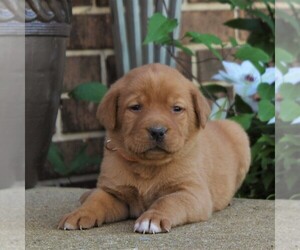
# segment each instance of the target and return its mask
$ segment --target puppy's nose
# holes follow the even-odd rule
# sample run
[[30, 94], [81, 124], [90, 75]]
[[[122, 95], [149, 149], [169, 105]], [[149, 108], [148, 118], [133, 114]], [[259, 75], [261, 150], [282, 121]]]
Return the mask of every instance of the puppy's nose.
[[158, 127], [152, 127], [148, 129], [150, 134], [152, 138], [153, 139], [157, 141], [157, 142], [161, 142], [164, 138], [167, 131], [167, 128], [160, 126], [156, 126]]

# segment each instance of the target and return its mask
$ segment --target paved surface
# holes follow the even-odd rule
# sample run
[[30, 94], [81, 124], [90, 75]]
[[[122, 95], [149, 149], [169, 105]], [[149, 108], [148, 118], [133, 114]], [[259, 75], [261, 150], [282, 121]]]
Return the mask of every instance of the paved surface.
[[146, 235], [133, 233], [133, 229], [134, 221], [127, 221], [105, 225], [101, 227], [82, 231], [64, 231], [56, 229], [58, 221], [62, 215], [74, 209], [79, 205], [78, 199], [85, 190], [81, 189], [59, 188], [38, 188], [26, 191], [26, 249], [34, 249], [38, 250], [49, 249], [143, 249], [202, 249], [207, 250], [211, 249], [215, 250], [220, 249], [235, 249], [242, 250], [253, 249], [257, 250], [262, 249], [274, 249], [274, 227], [275, 223], [274, 214], [275, 206], [273, 201], [237, 199], [233, 201], [232, 206], [220, 212], [214, 214], [212, 218], [206, 222], [198, 223], [172, 228], [171, 232], [167, 234]]
[[7, 250], [14, 250], [25, 249], [25, 192], [24, 187], [16, 187], [8, 189], [0, 189], [0, 249]]
[[276, 224], [275, 223], [276, 232], [275, 236], [276, 238], [276, 250], [291, 250], [295, 249], [300, 250], [300, 200], [295, 201], [291, 200], [276, 200], [275, 204], [276, 216], [276, 220], [275, 218]]

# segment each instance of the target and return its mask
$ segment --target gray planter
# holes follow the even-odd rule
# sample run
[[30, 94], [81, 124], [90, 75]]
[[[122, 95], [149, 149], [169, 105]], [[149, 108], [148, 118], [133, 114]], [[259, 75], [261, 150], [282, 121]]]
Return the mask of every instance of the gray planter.
[[66, 43], [66, 38], [70, 35], [71, 11], [71, 4], [70, 0], [61, 0], [41, 1], [26, 0], [26, 4], [27, 16], [31, 18], [26, 23], [25, 32], [26, 30], [26, 52], [25, 63], [26, 75], [25, 80], [26, 84], [25, 97], [25, 125], [26, 129], [25, 136], [25, 161], [26, 171], [25, 176], [26, 184], [26, 188], [33, 187], [37, 181], [38, 168], [40, 168], [44, 165], [52, 135], [54, 131], [55, 122], [59, 105], [62, 86], [65, 59]]
[[[25, 50], [24, 25], [24, 10], [22, 4], [5, 1], [0, 1], [0, 188], [7, 188], [11, 186], [17, 181], [24, 181], [25, 161], [25, 114], [24, 110], [25, 104]], [[18, 28], [12, 30], [12, 25]]]
[[[71, 0], [25, 0], [25, 71], [26, 70], [25, 83], [25, 175], [26, 188], [32, 187], [37, 183], [38, 169], [44, 165], [48, 149], [54, 129], [59, 104], [62, 85], [65, 59], [66, 39], [70, 35], [71, 11]], [[23, 15], [19, 12], [20, 8], [20, 1], [6, 0], [5, 3], [7, 16], [11, 12], [14, 16]], [[6, 25], [10, 28], [6, 29], [6, 33], [15, 34], [22, 31], [21, 27], [24, 23], [21, 22], [16, 18], [8, 20]], [[14, 7], [19, 6], [19, 9]]]

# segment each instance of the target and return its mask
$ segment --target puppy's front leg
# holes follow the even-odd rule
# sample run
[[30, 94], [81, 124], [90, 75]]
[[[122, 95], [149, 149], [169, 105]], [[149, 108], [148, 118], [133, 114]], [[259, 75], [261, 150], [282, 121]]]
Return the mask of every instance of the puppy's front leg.
[[212, 203], [210, 194], [208, 190], [183, 190], [185, 191], [180, 191], [163, 196], [154, 202], [152, 206], [137, 219], [134, 228], [134, 232], [147, 233], [154, 233], [169, 232], [172, 226], [180, 225], [186, 223], [196, 222], [200, 221], [204, 221], [208, 219], [212, 213]]
[[86, 229], [101, 225], [101, 224], [106, 223], [122, 220], [128, 218], [128, 209], [127, 205], [111, 195], [101, 189], [95, 189], [84, 201], [82, 205], [76, 210], [70, 213], [65, 215], [60, 221], [58, 227], [60, 229], [74, 230], [77, 229]]

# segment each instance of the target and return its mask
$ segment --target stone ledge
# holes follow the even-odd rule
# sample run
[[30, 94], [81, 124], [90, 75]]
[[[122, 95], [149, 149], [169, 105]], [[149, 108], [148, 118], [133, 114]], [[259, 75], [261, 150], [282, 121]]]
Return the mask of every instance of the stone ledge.
[[275, 207], [273, 201], [259, 200], [235, 199], [230, 207], [220, 212], [214, 214], [212, 218], [206, 222], [190, 224], [174, 228], [167, 234], [145, 235], [133, 233], [133, 229], [134, 221], [131, 220], [117, 223], [108, 224], [101, 227], [82, 231], [64, 231], [56, 229], [58, 221], [62, 215], [69, 212], [79, 205], [78, 199], [85, 190], [72, 188], [38, 188], [26, 191], [26, 249], [128, 249], [228, 249], [274, 249], [274, 217]]

